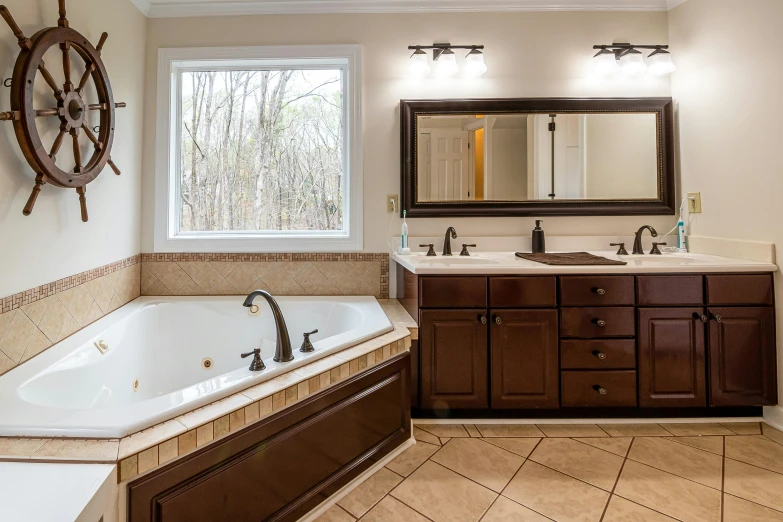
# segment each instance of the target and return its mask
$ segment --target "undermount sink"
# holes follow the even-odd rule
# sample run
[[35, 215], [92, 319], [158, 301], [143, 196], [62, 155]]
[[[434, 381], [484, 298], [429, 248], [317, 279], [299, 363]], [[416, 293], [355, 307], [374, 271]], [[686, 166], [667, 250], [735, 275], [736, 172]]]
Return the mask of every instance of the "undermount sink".
[[695, 257], [676, 255], [667, 255], [653, 255], [635, 256], [624, 259], [634, 262], [635, 264], [648, 263], [659, 263], [673, 265], [691, 264], [697, 261]]
[[425, 257], [419, 264], [442, 265], [495, 265], [500, 264], [498, 260], [481, 257], [454, 256], [450, 257]]

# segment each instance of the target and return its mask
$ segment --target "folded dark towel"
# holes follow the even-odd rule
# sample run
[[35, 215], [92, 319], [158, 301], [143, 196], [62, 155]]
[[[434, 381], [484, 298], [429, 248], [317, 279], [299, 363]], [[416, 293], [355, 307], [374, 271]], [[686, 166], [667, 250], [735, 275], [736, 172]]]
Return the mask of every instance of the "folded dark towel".
[[627, 265], [626, 261], [613, 260], [585, 252], [563, 253], [545, 253], [541, 254], [527, 253], [522, 253], [516, 252], [517, 257], [544, 264], [551, 265]]

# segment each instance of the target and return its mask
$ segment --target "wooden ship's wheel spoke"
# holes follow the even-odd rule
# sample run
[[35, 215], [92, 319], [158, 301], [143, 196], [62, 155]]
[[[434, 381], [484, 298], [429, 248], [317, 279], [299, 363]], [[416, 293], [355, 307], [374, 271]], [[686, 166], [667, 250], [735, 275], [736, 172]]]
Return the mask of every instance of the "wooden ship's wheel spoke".
[[[111, 159], [110, 150], [114, 140], [115, 109], [126, 107], [125, 103], [114, 103], [111, 87], [101, 56], [108, 34], [102, 33], [97, 46], [93, 47], [85, 37], [70, 27], [67, 17], [66, 0], [58, 0], [59, 16], [57, 27], [44, 28], [30, 38], [26, 37], [5, 6], [0, 6], [0, 14], [16, 36], [20, 49], [11, 83], [11, 110], [0, 114], [0, 121], [12, 121], [17, 139], [26, 159], [36, 174], [35, 186], [23, 211], [24, 215], [29, 215], [44, 184], [76, 189], [79, 196], [82, 220], [87, 222], [86, 185], [95, 179], [107, 165], [119, 176], [121, 172]], [[35, 81], [38, 72], [52, 91], [58, 107], [39, 109], [32, 108], [30, 92], [35, 88]], [[36, 124], [36, 118], [58, 117], [60, 121], [59, 132], [47, 154]], [[56, 45], [62, 52], [64, 84], [59, 86], [44, 63], [43, 56]], [[74, 168], [65, 170], [57, 166], [57, 157], [67, 133], [71, 135], [74, 161]], [[71, 49], [85, 62], [85, 70], [75, 87], [73, 82]], [[99, 103], [90, 104], [84, 98], [84, 91], [92, 78]], [[92, 152], [83, 157], [79, 138], [82, 131], [93, 146]], [[97, 111], [101, 124], [92, 132], [88, 116], [89, 111]]]

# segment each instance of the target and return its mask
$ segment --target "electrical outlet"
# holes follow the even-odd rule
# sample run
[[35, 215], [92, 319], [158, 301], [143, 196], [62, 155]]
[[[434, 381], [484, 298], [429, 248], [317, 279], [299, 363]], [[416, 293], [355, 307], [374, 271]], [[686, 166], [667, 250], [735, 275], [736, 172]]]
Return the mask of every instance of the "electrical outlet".
[[397, 212], [399, 209], [399, 195], [388, 195], [386, 199], [387, 199], [387, 212], [390, 213]]
[[699, 192], [694, 193], [688, 193], [687, 196], [689, 198], [694, 198], [688, 200], [688, 209], [689, 213], [702, 213], [701, 197]]

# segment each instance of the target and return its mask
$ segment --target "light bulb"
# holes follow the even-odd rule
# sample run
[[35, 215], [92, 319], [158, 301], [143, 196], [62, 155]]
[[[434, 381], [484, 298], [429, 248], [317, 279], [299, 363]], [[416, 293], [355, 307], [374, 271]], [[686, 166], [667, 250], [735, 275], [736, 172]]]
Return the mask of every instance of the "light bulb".
[[635, 49], [631, 49], [620, 58], [620, 66], [623, 74], [629, 77], [637, 77], [643, 75], [647, 70], [647, 65], [645, 64], [644, 57], [641, 52]]
[[620, 71], [620, 67], [617, 62], [614, 52], [604, 49], [595, 55], [591, 63], [592, 74], [601, 77], [607, 77], [615, 74]]
[[423, 78], [430, 72], [430, 68], [427, 53], [421, 49], [417, 49], [410, 58], [411, 62], [410, 63], [409, 75], [413, 78]]
[[438, 77], [445, 78], [454, 76], [459, 70], [454, 52], [450, 49], [445, 49], [438, 57], [435, 61], [435, 72]]
[[472, 49], [468, 54], [466, 58], [465, 70], [465, 74], [467, 77], [476, 78], [482, 75], [487, 71], [487, 67], [484, 61], [484, 56], [482, 52], [477, 49]]
[[649, 69], [649, 73], [655, 76], [662, 76], [671, 73], [676, 70], [676, 67], [672, 60], [670, 53], [664, 50], [657, 49], [647, 57], [647, 64]]

